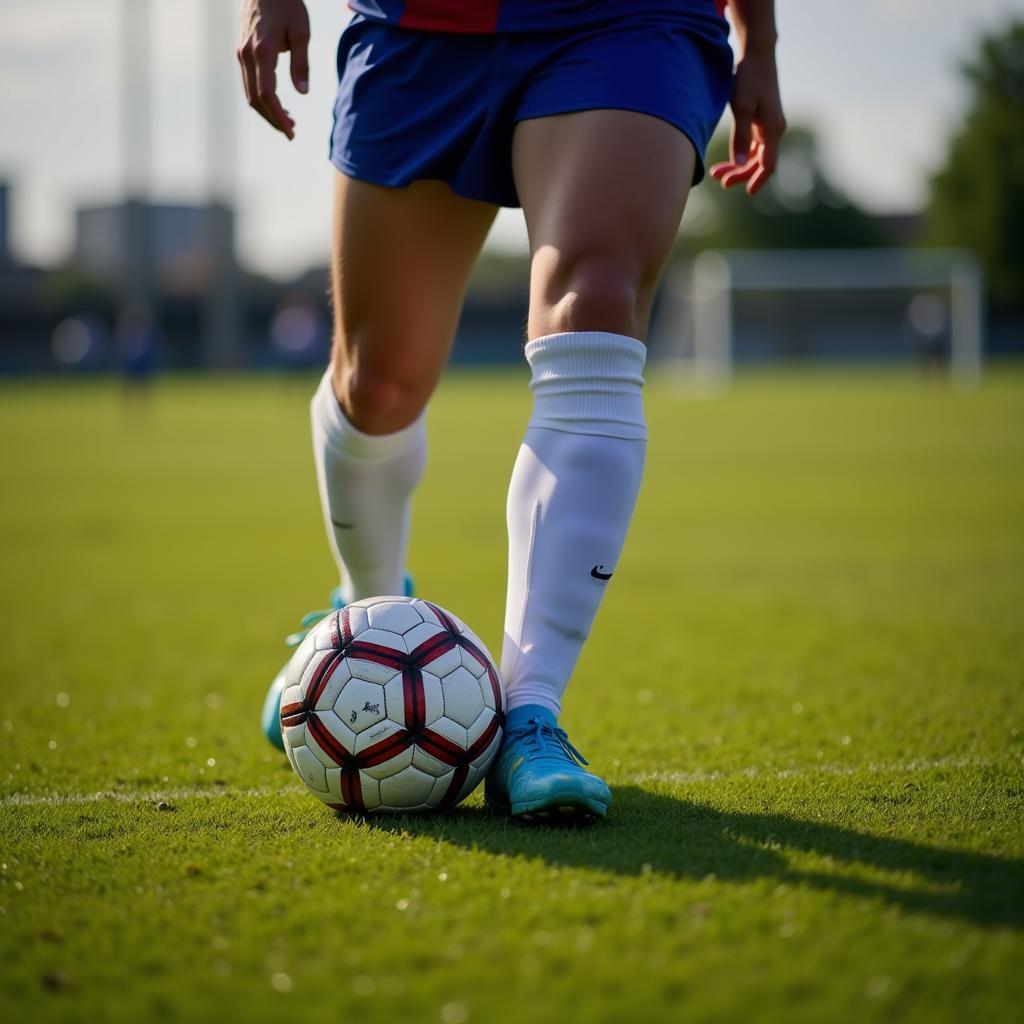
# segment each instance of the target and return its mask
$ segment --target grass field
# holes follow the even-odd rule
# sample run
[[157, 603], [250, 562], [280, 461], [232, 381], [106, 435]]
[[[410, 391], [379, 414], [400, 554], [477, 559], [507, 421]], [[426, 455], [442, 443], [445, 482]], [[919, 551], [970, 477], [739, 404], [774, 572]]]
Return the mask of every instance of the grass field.
[[[614, 787], [616, 804], [605, 825], [580, 831], [517, 826], [487, 815], [478, 794], [448, 816], [357, 821], [337, 818], [307, 794], [257, 732], [260, 701], [285, 652], [280, 639], [336, 582], [321, 529], [306, 435], [307, 380], [190, 380], [159, 383], [147, 408], [128, 408], [110, 383], [5, 385], [0, 393], [2, 763], [0, 770], [0, 1017], [5, 1021], [263, 1020], [390, 1022], [904, 1021], [1019, 1020], [1024, 991], [1024, 374], [1002, 371], [971, 395], [897, 375], [752, 377], [716, 401], [682, 402], [655, 381], [647, 396], [652, 435], [647, 480], [629, 544], [568, 697], [565, 719], [574, 740]], [[452, 608], [499, 650], [504, 582], [504, 489], [528, 408], [525, 375], [451, 376], [431, 411], [431, 468], [418, 500], [412, 562], [421, 593]]]

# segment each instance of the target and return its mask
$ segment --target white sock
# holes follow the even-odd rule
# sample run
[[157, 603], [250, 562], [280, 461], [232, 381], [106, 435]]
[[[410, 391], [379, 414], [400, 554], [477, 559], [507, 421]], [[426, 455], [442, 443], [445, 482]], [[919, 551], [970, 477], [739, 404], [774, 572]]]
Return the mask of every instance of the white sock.
[[380, 436], [368, 435], [356, 429], [345, 416], [333, 392], [329, 367], [311, 401], [312, 440], [320, 496], [328, 536], [341, 576], [342, 593], [347, 602], [378, 595], [401, 595], [403, 591], [412, 494], [424, 471], [426, 456], [425, 415], [421, 415], [414, 423], [398, 432]]
[[539, 703], [557, 715], [566, 688], [623, 545], [640, 486], [646, 449], [646, 430], [641, 392], [646, 349], [634, 338], [602, 332], [573, 332], [542, 337], [527, 344], [525, 353], [532, 370], [533, 413], [513, 471], [508, 497], [509, 569], [502, 667], [510, 708]]

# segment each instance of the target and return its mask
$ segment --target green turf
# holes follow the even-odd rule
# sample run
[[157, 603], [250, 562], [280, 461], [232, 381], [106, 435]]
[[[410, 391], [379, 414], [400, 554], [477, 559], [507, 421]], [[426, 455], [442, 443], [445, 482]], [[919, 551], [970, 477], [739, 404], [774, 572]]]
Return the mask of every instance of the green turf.
[[[557, 1022], [1018, 1020], [1024, 995], [1024, 374], [1002, 371], [970, 395], [901, 375], [754, 377], [714, 401], [682, 401], [656, 381], [647, 394], [652, 434], [647, 479], [631, 538], [566, 704], [570, 735], [614, 787], [616, 803], [605, 825], [582, 831], [520, 827], [487, 816], [478, 794], [453, 815], [360, 822], [336, 818], [306, 793], [256, 731], [262, 692], [285, 654], [279, 640], [335, 583], [320, 524], [306, 433], [308, 380], [206, 380], [160, 382], [148, 407], [129, 407], [111, 384], [7, 385], [0, 391], [2, 782], [0, 795], [0, 1020], [13, 1021]], [[529, 404], [523, 374], [450, 377], [431, 411], [432, 465], [418, 500], [412, 562], [421, 592], [460, 613], [497, 650], [504, 593], [504, 488]]]

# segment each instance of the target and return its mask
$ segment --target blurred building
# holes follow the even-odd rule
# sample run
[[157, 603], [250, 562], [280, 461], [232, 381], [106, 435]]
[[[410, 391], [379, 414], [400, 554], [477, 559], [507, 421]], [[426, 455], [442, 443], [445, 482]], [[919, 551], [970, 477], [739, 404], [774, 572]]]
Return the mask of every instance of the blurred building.
[[185, 346], [175, 345], [185, 362], [224, 368], [244, 363], [244, 347], [240, 335], [239, 271], [235, 251], [235, 214], [232, 207], [220, 201], [201, 205], [158, 203], [131, 198], [115, 204], [77, 208], [75, 212], [74, 238], [71, 262], [77, 271], [111, 284], [123, 308], [143, 309], [159, 333], [178, 334]]
[[12, 262], [11, 251], [9, 241], [9, 200], [10, 192], [9, 183], [0, 180], [0, 266], [6, 266]]
[[10, 206], [14, 187], [10, 181], [0, 181], [0, 374], [50, 368], [49, 359], [35, 361], [24, 343], [25, 338], [37, 338], [50, 327], [43, 312], [45, 271], [40, 268], [23, 264], [17, 258], [10, 241]]
[[221, 204], [199, 205], [152, 203], [130, 200], [110, 205], [81, 207], [75, 210], [72, 261], [78, 269], [125, 289], [139, 274], [139, 257], [145, 262], [153, 284], [163, 293], [189, 295], [203, 292], [223, 262], [235, 265], [235, 215], [232, 209]]

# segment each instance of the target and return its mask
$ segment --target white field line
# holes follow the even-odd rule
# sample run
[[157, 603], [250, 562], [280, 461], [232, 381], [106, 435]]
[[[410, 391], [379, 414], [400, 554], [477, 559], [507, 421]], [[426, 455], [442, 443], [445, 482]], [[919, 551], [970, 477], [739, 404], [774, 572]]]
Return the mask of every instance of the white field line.
[[[688, 785], [721, 781], [737, 778], [761, 778], [769, 780], [781, 780], [805, 778], [816, 776], [851, 776], [861, 774], [901, 774], [922, 773], [947, 769], [996, 768], [1022, 764], [1019, 759], [994, 760], [946, 757], [933, 759], [923, 758], [900, 762], [853, 764], [824, 763], [797, 768], [778, 769], [753, 766], [740, 769], [701, 772], [661, 771], [612, 776], [612, 783], [638, 784], [653, 783]], [[125, 791], [103, 790], [90, 793], [15, 793], [0, 797], [0, 808], [11, 807], [57, 806], [110, 802], [126, 804], [153, 804], [235, 797], [264, 799], [277, 798], [302, 793], [297, 783], [290, 787], [255, 787], [239, 789], [230, 787], [185, 787], [148, 791]]]
[[90, 793], [55, 793], [41, 794], [15, 793], [0, 798], [0, 807], [60, 806], [108, 802], [127, 804], [148, 803], [156, 804], [164, 802], [172, 805], [179, 801], [198, 799], [202, 800], [232, 797], [274, 798], [302, 792], [297, 788], [252, 788], [236, 789], [227, 786], [214, 788], [186, 787], [148, 791], [98, 791]]

